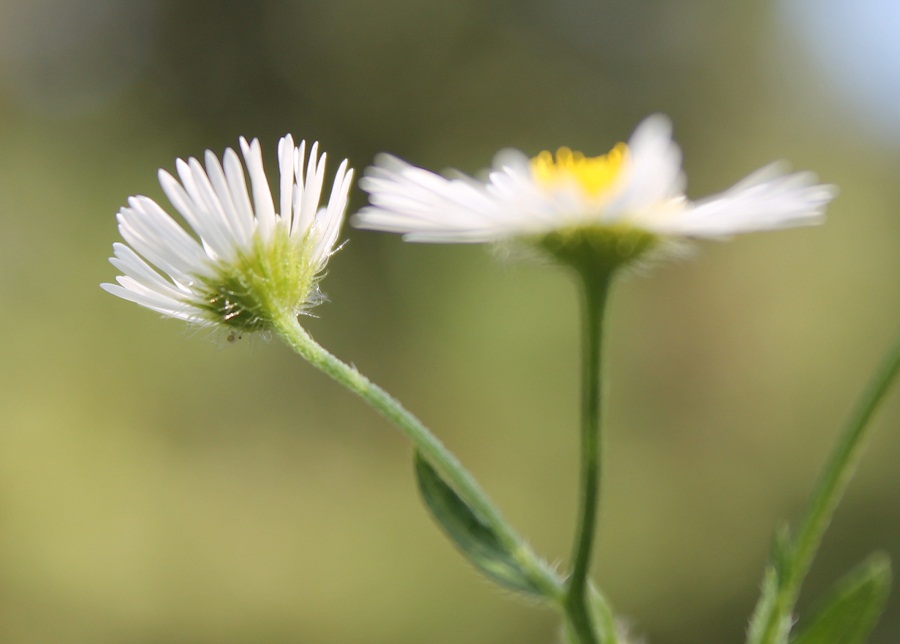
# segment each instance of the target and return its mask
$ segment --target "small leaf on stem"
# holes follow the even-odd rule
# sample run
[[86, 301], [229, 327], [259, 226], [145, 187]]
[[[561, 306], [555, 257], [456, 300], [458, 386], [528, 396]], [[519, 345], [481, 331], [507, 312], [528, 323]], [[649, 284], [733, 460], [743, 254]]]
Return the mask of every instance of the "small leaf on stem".
[[801, 631], [797, 637], [791, 640], [791, 644], [862, 644], [869, 635], [884, 607], [890, 587], [891, 573], [889, 560], [884, 555], [874, 555], [854, 569], [838, 583], [820, 610]]
[[540, 583], [532, 579], [528, 571], [520, 565], [513, 550], [499, 538], [498, 534], [442, 479], [438, 472], [416, 451], [415, 460], [415, 470], [420, 493], [432, 516], [455, 545], [472, 564], [495, 582], [507, 588], [533, 595], [544, 596]]

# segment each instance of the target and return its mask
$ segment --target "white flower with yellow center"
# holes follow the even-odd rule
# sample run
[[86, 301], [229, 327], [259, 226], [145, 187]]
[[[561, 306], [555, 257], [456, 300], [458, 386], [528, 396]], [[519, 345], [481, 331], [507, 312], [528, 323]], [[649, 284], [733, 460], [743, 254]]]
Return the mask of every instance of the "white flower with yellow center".
[[280, 181], [279, 213], [276, 209], [263, 167], [259, 141], [240, 141], [252, 192], [248, 191], [244, 168], [235, 150], [227, 149], [221, 162], [210, 150], [205, 153], [205, 169], [196, 158], [175, 163], [180, 181], [161, 169], [158, 178], [165, 194], [190, 227], [193, 236], [149, 197], [132, 196], [118, 214], [119, 230], [126, 243], [115, 243], [112, 264], [123, 273], [114, 284], [101, 284], [106, 291], [168, 316], [203, 326], [222, 326], [239, 331], [267, 331], [279, 317], [296, 316], [316, 303], [319, 296], [317, 281], [333, 250], [344, 216], [352, 174], [345, 159], [337, 171], [327, 206], [318, 207], [323, 187], [326, 154], [318, 155], [318, 144], [312, 144], [307, 162], [305, 141], [295, 148], [291, 135], [280, 139], [278, 150]]
[[561, 147], [555, 155], [545, 151], [531, 159], [514, 149], [501, 152], [484, 182], [463, 176], [449, 178], [421, 169], [388, 155], [380, 155], [359, 184], [370, 194], [371, 205], [359, 212], [354, 221], [358, 227], [404, 234], [406, 240], [422, 242], [493, 242], [516, 238], [535, 242], [566, 261], [574, 261], [585, 252], [606, 256], [602, 263], [613, 268], [668, 242], [696, 238], [722, 238], [738, 233], [820, 223], [825, 206], [835, 195], [834, 187], [818, 184], [811, 173], [788, 174], [778, 165], [767, 166], [719, 195], [693, 202], [685, 198], [680, 148], [671, 139], [671, 124], [665, 116], [654, 115], [641, 122], [627, 145], [620, 143], [604, 156], [592, 157]]

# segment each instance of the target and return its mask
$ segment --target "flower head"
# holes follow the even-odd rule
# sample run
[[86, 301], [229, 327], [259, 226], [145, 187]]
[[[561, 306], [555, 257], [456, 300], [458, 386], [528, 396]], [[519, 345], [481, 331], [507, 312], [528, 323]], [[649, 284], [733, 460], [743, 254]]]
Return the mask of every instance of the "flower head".
[[671, 137], [671, 124], [667, 118], [657, 114], [642, 121], [627, 144], [619, 143], [606, 156], [590, 157], [563, 147], [554, 154], [546, 151], [531, 159], [515, 149], [500, 152], [484, 182], [463, 176], [450, 179], [411, 165], [387, 154], [379, 156], [359, 185], [370, 194], [371, 205], [356, 215], [355, 224], [362, 228], [403, 233], [408, 241], [431, 242], [492, 242], [518, 238], [533, 242], [566, 262], [580, 262], [586, 255], [610, 270], [653, 249], [691, 238], [722, 238], [738, 233], [819, 223], [826, 205], [836, 195], [834, 187], [818, 184], [811, 173], [790, 174], [777, 164], [763, 168], [721, 194], [692, 203], [685, 196], [680, 150]]
[[143, 196], [131, 197], [118, 214], [119, 230], [126, 243], [115, 243], [111, 263], [122, 272], [114, 284], [100, 285], [108, 292], [169, 316], [204, 326], [222, 326], [239, 331], [266, 331], [279, 316], [297, 315], [314, 305], [319, 297], [317, 282], [332, 252], [341, 226], [353, 173], [344, 160], [337, 172], [327, 206], [320, 208], [326, 155], [318, 156], [318, 144], [312, 144], [307, 162], [305, 140], [296, 148], [290, 134], [279, 141], [280, 196], [277, 213], [264, 171], [259, 141], [239, 140], [252, 190], [247, 189], [244, 168], [235, 150], [227, 149], [221, 162], [210, 150], [205, 153], [205, 169], [197, 159], [177, 160], [176, 167], [180, 181], [162, 169], [158, 176], [163, 191], [194, 233], [190, 233], [151, 199]]

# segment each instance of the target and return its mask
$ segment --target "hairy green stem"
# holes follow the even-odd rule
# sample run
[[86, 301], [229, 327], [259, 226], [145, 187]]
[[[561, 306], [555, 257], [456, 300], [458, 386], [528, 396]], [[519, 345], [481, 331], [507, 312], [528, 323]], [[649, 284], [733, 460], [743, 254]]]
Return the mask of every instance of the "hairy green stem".
[[[583, 338], [580, 453], [581, 460], [579, 517], [572, 557], [572, 571], [568, 585], [565, 605], [572, 628], [582, 644], [596, 644], [597, 638], [590, 610], [589, 574], [597, 521], [602, 460], [601, 409], [602, 393], [601, 369], [603, 321], [609, 286], [608, 276], [592, 280], [586, 272], [583, 276], [582, 311]], [[612, 642], [614, 637], [607, 622], [602, 625], [605, 632], [604, 642]]]
[[530, 573], [530, 577], [539, 584], [543, 595], [561, 604], [564, 596], [563, 584], [554, 571], [529, 548], [524, 541], [509, 525], [475, 480], [456, 458], [418, 419], [389, 394], [369, 380], [353, 367], [341, 361], [315, 342], [292, 315], [287, 314], [274, 321], [275, 330], [292, 349], [311, 364], [360, 397], [395, 425], [412, 443], [424, 459], [440, 472], [454, 489], [495, 532], [509, 552], [513, 553], [519, 565]]

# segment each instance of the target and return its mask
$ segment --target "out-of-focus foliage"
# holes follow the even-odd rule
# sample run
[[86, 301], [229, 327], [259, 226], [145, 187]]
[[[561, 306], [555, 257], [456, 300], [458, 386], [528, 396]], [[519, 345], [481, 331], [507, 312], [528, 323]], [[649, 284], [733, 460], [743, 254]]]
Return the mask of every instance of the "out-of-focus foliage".
[[[390, 426], [273, 341], [221, 342], [106, 295], [96, 286], [116, 274], [106, 261], [116, 237], [114, 214], [131, 193], [162, 199], [155, 172], [184, 157], [236, 144], [238, 135], [259, 136], [273, 165], [275, 141], [283, 132], [321, 141], [334, 166], [345, 156], [361, 171], [377, 151], [389, 150], [421, 165], [477, 171], [504, 145], [532, 152], [565, 144], [597, 155], [606, 151], [648, 113], [663, 110], [673, 118], [694, 197], [715, 192], [771, 160], [784, 157], [842, 187], [825, 227], [746, 237], [726, 245], [704, 244], [695, 257], [621, 281], [612, 303], [608, 456], [597, 577], [615, 605], [650, 642], [739, 642], [756, 596], [774, 525], [797, 512], [854, 397], [890, 340], [900, 316], [900, 150], [872, 132], [860, 102], [849, 101], [792, 17], [812, 3], [460, 1], [202, 2], [5, 0], [0, 15], [0, 640], [14, 642], [550, 642], [558, 630], [556, 615], [510, 599], [480, 580], [432, 524], [416, 496], [410, 449]], [[401, 398], [462, 457], [521, 532], [551, 560], [566, 557], [573, 530], [577, 409], [577, 326], [574, 288], [553, 268], [495, 257], [482, 247], [425, 247], [350, 228], [322, 286], [330, 298], [307, 323], [318, 340]], [[900, 562], [900, 409], [896, 392], [879, 415], [875, 439], [826, 540], [800, 608], [809, 607], [839, 575], [876, 548]], [[872, 642], [888, 644], [900, 637], [900, 600], [892, 597]]]

